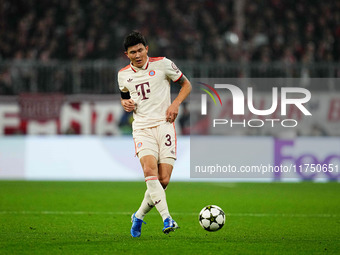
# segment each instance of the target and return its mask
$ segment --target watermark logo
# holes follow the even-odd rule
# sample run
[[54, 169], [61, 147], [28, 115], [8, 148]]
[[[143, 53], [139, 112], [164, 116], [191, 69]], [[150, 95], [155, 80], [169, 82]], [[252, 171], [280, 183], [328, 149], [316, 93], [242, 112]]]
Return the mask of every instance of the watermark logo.
[[[202, 91], [206, 92], [207, 94], [206, 94], [202, 94], [201, 97], [202, 105], [201, 109], [201, 113], [202, 115], [206, 115], [207, 113], [207, 95], [208, 94], [211, 97], [215, 105], [217, 105], [216, 101], [214, 97], [210, 91], [204, 88], [201, 88]], [[206, 87], [212, 91], [217, 97], [219, 101], [221, 106], [223, 105], [222, 101], [219, 94], [217, 92], [213, 87], [207, 84], [201, 82], [197, 82], [200, 84]]]
[[[223, 104], [221, 98], [216, 89], [224, 89], [224, 91], [231, 93], [233, 101], [232, 105], [233, 107], [233, 115], [245, 115], [245, 104], [246, 104], [250, 113], [257, 116], [268, 116], [274, 113], [280, 106], [281, 116], [287, 116], [287, 108], [289, 105], [293, 105], [299, 109], [305, 116], [312, 116], [311, 112], [306, 108], [304, 104], [310, 101], [311, 97], [310, 91], [304, 88], [294, 87], [282, 87], [279, 94], [279, 87], [272, 87], [271, 98], [271, 106], [266, 109], [257, 109], [254, 105], [254, 95], [252, 87], [248, 87], [246, 97], [240, 88], [235, 85], [229, 84], [214, 84], [214, 87], [198, 81], [198, 83], [210, 89], [217, 97], [222, 107]], [[233, 124], [240, 124], [244, 126], [255, 127], [262, 127], [265, 123], [265, 121], [269, 122], [274, 128], [274, 122], [279, 121], [283, 127], [294, 127], [298, 124], [296, 120], [292, 119], [262, 119], [251, 119], [247, 121], [244, 118], [244, 121], [235, 123]], [[208, 105], [207, 100], [207, 94], [211, 97], [215, 105], [217, 105], [215, 98], [210, 91], [204, 88], [200, 89], [207, 93], [201, 95], [201, 115], [207, 115], [207, 109]], [[213, 119], [213, 127], [230, 123], [232, 127], [233, 120], [224, 119]]]
[[[190, 99], [190, 178], [225, 178], [239, 180], [251, 181], [257, 179], [261, 181], [282, 180], [325, 180], [340, 181], [340, 150], [339, 141], [335, 136], [339, 133], [340, 107], [340, 93], [335, 89], [339, 87], [340, 79], [298, 78], [284, 78], [232, 77], [222, 78], [230, 74], [218, 69], [211, 70], [207, 69], [206, 76], [216, 73], [219, 77], [215, 78], [202, 76], [196, 79], [192, 78], [193, 89]], [[261, 75], [254, 69], [245, 70], [244, 76], [248, 76], [252, 74]], [[333, 90], [327, 91], [323, 89], [332, 86]]]

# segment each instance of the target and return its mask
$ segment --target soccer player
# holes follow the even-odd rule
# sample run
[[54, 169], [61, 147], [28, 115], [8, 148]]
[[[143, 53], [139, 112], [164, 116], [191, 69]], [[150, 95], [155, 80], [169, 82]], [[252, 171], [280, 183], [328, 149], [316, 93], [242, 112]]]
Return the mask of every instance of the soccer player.
[[[133, 111], [134, 120], [132, 124], [136, 154], [139, 158], [144, 174], [147, 189], [145, 193], [144, 198], [139, 208], [132, 216], [131, 236], [136, 238], [140, 236], [144, 216], [155, 206], [163, 219], [164, 225], [163, 232], [166, 234], [178, 228], [178, 224], [171, 217], [167, 204], [165, 190], [170, 180], [174, 163], [176, 159], [176, 135], [174, 122], [178, 114], [179, 106], [191, 92], [191, 85], [188, 80], [176, 66], [172, 61], [164, 57], [148, 58], [148, 46], [144, 37], [141, 33], [134, 31], [125, 38], [124, 42], [125, 54], [130, 60], [130, 64], [123, 68], [118, 73], [118, 81], [121, 94], [121, 103], [125, 111], [129, 112]], [[181, 90], [171, 104], [170, 91], [170, 80], [174, 81], [181, 85]]]

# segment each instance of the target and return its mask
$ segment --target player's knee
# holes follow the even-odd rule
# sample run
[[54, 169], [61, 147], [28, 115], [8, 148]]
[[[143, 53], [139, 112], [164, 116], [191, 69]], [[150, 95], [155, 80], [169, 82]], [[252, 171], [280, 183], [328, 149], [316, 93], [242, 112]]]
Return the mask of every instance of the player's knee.
[[159, 180], [164, 190], [165, 188], [166, 190], [166, 188], [170, 181], [170, 178], [168, 177], [160, 177]]
[[157, 176], [157, 169], [154, 169], [153, 167], [146, 165], [145, 164], [143, 168], [144, 174], [145, 177], [152, 176]]
[[146, 177], [149, 176], [157, 176], [157, 168], [153, 167], [151, 166], [153, 165], [148, 164], [144, 164], [143, 167], [144, 176]]

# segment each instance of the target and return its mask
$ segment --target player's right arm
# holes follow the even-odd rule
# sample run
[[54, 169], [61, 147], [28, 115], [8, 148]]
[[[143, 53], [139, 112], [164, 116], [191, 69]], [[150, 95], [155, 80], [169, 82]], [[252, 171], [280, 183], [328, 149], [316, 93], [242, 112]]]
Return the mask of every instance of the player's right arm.
[[[121, 100], [121, 104], [123, 107], [125, 111], [130, 112], [134, 110], [135, 109], [135, 105], [134, 101], [130, 98], [128, 99], [124, 99], [122, 96]], [[126, 94], [128, 93], [129, 95], [129, 92], [121, 92], [121, 94]]]
[[119, 88], [121, 92], [121, 104], [126, 112], [130, 112], [134, 110], [135, 108], [135, 104], [133, 100], [131, 99], [129, 91], [124, 85], [122, 79], [121, 81], [121, 76], [118, 72], [118, 80]]

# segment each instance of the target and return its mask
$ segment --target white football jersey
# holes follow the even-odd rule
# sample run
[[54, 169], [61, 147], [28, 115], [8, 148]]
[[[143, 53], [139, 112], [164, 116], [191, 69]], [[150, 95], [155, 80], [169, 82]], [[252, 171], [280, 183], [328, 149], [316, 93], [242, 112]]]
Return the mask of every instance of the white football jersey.
[[170, 92], [170, 80], [176, 82], [182, 77], [182, 73], [171, 60], [164, 57], [160, 57], [154, 58], [150, 57], [142, 68], [138, 68], [130, 64], [118, 72], [118, 77], [119, 89], [123, 92], [129, 91], [131, 98], [135, 103], [136, 106], [133, 114], [134, 120], [132, 124], [133, 130], [157, 126], [165, 122], [166, 122], [166, 112], [171, 103]]

